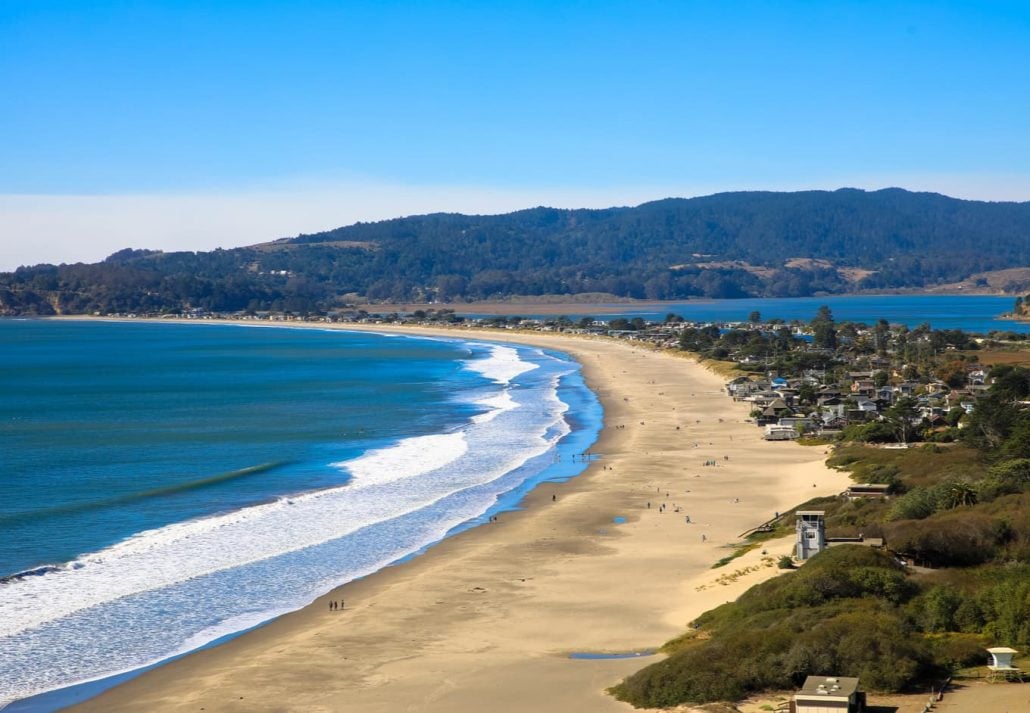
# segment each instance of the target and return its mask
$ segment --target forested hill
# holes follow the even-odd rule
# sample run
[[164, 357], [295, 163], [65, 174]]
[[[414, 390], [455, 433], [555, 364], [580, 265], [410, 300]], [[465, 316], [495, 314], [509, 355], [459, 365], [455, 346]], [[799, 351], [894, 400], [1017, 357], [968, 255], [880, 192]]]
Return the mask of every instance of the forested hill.
[[[372, 301], [471, 300], [510, 296], [599, 292], [635, 298], [678, 299], [693, 297], [796, 296], [873, 289], [920, 288], [963, 281], [985, 272], [1030, 265], [1030, 203], [987, 203], [890, 188], [873, 192], [843, 188], [836, 191], [722, 193], [701, 198], [660, 200], [631, 208], [567, 210], [536, 208], [498, 216], [435, 214], [355, 225], [249, 247], [201, 253], [124, 250], [95, 265], [35, 266], [0, 275], [0, 310], [6, 312], [174, 311], [178, 309], [323, 311], [360, 296]], [[1025, 292], [1026, 278], [1017, 274], [1005, 288]]]

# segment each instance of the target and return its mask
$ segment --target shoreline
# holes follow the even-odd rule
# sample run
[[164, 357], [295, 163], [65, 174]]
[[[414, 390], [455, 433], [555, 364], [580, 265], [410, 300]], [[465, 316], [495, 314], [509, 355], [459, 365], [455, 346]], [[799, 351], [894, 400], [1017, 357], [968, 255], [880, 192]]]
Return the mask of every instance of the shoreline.
[[[525, 495], [541, 483], [557, 483], [576, 477], [588, 466], [586, 462], [568, 455], [589, 452], [601, 428], [603, 415], [598, 401], [582, 380], [579, 363], [567, 355], [553, 352], [544, 357], [544, 350], [519, 347], [522, 368], [537, 381], [545, 380], [536, 387], [546, 392], [546, 381], [550, 380], [554, 393], [574, 416], [575, 427], [563, 436], [555, 452], [566, 456], [553, 458], [550, 453], [521, 456], [511, 460], [510, 456], [525, 451], [506, 448], [509, 461], [504, 475], [478, 484], [476, 488], [486, 487], [493, 495], [488, 502], [480, 498], [478, 504], [483, 511], [465, 509], [441, 520], [433, 535], [434, 539], [402, 544], [388, 551], [393, 559], [381, 558], [378, 568], [397, 565], [418, 556], [441, 541], [467, 529], [485, 525], [491, 517], [517, 509]], [[98, 674], [94, 665], [87, 679], [83, 670], [78, 683], [66, 684], [42, 692], [15, 698], [11, 703], [11, 710], [42, 711], [60, 710], [95, 696], [119, 683], [185, 655], [217, 645], [301, 608], [323, 594], [328, 589], [367, 575], [369, 569], [354, 574], [338, 563], [330, 581], [321, 586], [310, 586], [290, 603], [280, 606], [278, 600], [268, 603], [265, 610], [247, 617], [248, 625], [242, 630], [218, 625], [199, 631], [188, 631], [190, 643], [188, 651], [181, 648], [118, 670]], [[498, 344], [488, 344], [480, 340], [441, 340], [437, 344], [448, 343], [461, 364], [467, 363], [459, 354], [474, 351], [489, 362], [498, 349], [511, 350]], [[342, 336], [362, 338], [379, 336], [355, 331], [330, 335], [315, 325], [308, 325], [311, 338]], [[242, 507], [264, 506], [304, 492], [286, 492]], [[191, 520], [218, 518], [236, 510], [232, 509], [197, 515]], [[222, 328], [223, 339], [236, 340], [241, 332]], [[394, 447], [398, 442], [375, 445], [376, 450]], [[495, 448], [502, 443], [499, 433], [491, 439]], [[384, 339], [380, 342], [396, 344], [410, 340]], [[467, 421], [465, 428], [472, 429], [479, 416]], [[188, 330], [195, 327], [195, 323], [177, 322]], [[263, 326], [244, 323], [225, 327]], [[4, 708], [7, 696], [0, 696], [0, 708]], [[520, 381], [515, 388], [534, 386]], [[402, 444], [410, 437], [397, 435]], [[496, 489], [487, 483], [501, 483]], [[526, 398], [513, 394], [519, 402]], [[477, 468], [468, 460], [468, 468]], [[287, 325], [292, 329], [302, 325]], [[542, 368], [533, 369], [538, 362]]]
[[[147, 672], [68, 710], [283, 710], [484, 710], [571, 710], [589, 703], [592, 710], [630, 710], [602, 690], [654, 659], [568, 659], [568, 654], [648, 650], [681, 633], [689, 620], [778, 572], [755, 551], [718, 570], [708, 569], [739, 532], [814, 495], [840, 491], [848, 477], [825, 468], [822, 451], [762, 441], [759, 429], [742, 422], [744, 406], [732, 402], [722, 389], [723, 380], [692, 361], [611, 341], [481, 330], [396, 328], [381, 325], [243, 324], [247, 326], [330, 328], [527, 344], [568, 353], [582, 365], [584, 379], [605, 406], [605, 427], [592, 450], [605, 456], [569, 482], [540, 484], [521, 501], [522, 511], [505, 514], [497, 524], [469, 529], [441, 541], [420, 555], [334, 590], [306, 607], [213, 648], [201, 650]], [[332, 597], [346, 600], [347, 613], [330, 618], [325, 611]], [[790, 541], [767, 544], [770, 558], [790, 549]], [[730, 455], [714, 469], [699, 468], [701, 459]], [[690, 526], [671, 510], [674, 503], [693, 516]], [[670, 503], [670, 512], [657, 514], [658, 497]], [[499, 707], [496, 697], [508, 698], [509, 708]]]

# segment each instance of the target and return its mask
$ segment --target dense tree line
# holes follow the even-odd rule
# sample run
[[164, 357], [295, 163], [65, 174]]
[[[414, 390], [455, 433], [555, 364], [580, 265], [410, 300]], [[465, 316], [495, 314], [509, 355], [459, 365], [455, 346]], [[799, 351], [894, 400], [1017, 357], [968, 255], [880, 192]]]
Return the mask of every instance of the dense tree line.
[[[918, 287], [960, 280], [982, 271], [1023, 265], [1030, 250], [1030, 203], [982, 203], [892, 189], [873, 192], [845, 189], [834, 191], [726, 193], [695, 199], [666, 199], [631, 208], [595, 210], [532, 209], [499, 216], [435, 214], [355, 225], [262, 246], [195, 254], [124, 250], [97, 265], [35, 266], [0, 275], [0, 309], [8, 311], [178, 310], [188, 306], [218, 309], [271, 308], [272, 304], [302, 310], [325, 310], [356, 294], [373, 301], [477, 300], [507, 296], [599, 292], [627, 297], [663, 300], [695, 297], [798, 296], [872, 288]], [[872, 271], [860, 280], [840, 270], [848, 268]], [[808, 263], [787, 263], [794, 257], [808, 258]]]

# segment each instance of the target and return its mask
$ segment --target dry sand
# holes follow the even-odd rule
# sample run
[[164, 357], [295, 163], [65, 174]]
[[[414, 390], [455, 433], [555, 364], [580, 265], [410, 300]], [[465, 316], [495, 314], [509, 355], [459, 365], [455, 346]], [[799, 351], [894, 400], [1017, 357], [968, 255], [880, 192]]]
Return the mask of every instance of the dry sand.
[[[336, 590], [307, 607], [216, 648], [201, 651], [147, 673], [77, 707], [75, 711], [358, 711], [381, 712], [628, 711], [632, 708], [609, 697], [603, 690], [654, 659], [573, 660], [569, 652], [620, 652], [652, 648], [682, 633], [691, 619], [776, 573], [772, 558], [790, 550], [790, 538], [767, 545], [767, 556], [756, 550], [720, 569], [710, 569], [742, 532], [811, 497], [839, 492], [847, 486], [847, 476], [824, 467], [824, 449], [761, 440], [761, 430], [745, 422], [747, 407], [726, 397], [722, 379], [690, 360], [618, 342], [532, 334], [445, 331], [447, 336], [520, 342], [563, 351], [580, 360], [587, 382], [604, 403], [605, 428], [593, 451], [603, 456], [570, 483], [542, 485], [525, 500], [525, 509], [442, 542], [422, 556]], [[329, 599], [345, 599], [345, 611], [329, 612]]]

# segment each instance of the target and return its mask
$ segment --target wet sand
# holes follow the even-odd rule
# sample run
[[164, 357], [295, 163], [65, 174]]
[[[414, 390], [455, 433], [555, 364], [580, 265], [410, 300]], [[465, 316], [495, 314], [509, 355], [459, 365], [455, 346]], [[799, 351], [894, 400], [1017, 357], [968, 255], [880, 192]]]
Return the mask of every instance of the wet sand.
[[[790, 551], [791, 537], [772, 543], [714, 571], [711, 567], [746, 530], [811, 497], [839, 492], [847, 486], [847, 476], [825, 468], [823, 449], [761, 440], [761, 430], [746, 422], [747, 405], [731, 401], [722, 389], [724, 380], [690, 360], [621, 342], [546, 335], [419, 329], [419, 333], [529, 344], [567, 352], [583, 364], [584, 376], [605, 407], [605, 427], [592, 452], [601, 455], [584, 474], [565, 484], [544, 484], [530, 494], [521, 510], [442, 542], [423, 555], [336, 590], [306, 607], [216, 648], [200, 651], [147, 673], [71, 710], [80, 711], [420, 711], [561, 711], [632, 711], [603, 690], [656, 658], [570, 660], [572, 652], [627, 652], [652, 648], [681, 633], [691, 619], [777, 572], [773, 558]], [[329, 600], [346, 600], [344, 611], [329, 611]]]

